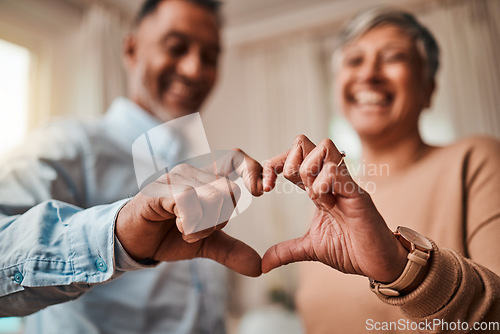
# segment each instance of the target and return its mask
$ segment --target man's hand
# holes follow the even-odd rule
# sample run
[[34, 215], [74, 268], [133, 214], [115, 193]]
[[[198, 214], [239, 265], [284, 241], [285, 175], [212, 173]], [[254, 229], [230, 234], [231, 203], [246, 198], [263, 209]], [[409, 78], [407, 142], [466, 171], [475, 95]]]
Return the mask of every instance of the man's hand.
[[129, 255], [137, 260], [148, 259], [159, 261], [175, 261], [202, 257], [212, 259], [242, 274], [255, 277], [261, 275], [261, 257], [257, 252], [247, 245], [221, 231], [229, 219], [240, 196], [240, 189], [234, 182], [235, 176], [241, 176], [246, 186], [255, 197], [263, 194], [261, 165], [241, 151], [237, 150], [227, 155], [218, 158], [201, 169], [185, 164], [180, 165], [147, 186], [120, 210], [116, 223], [116, 235]]
[[406, 257], [408, 253], [396, 239], [377, 210], [368, 193], [356, 184], [351, 177], [344, 162], [338, 166], [342, 156], [331, 140], [323, 140], [317, 147], [306, 136], [298, 136], [289, 151], [268, 161], [264, 166], [263, 175], [264, 191], [270, 191], [275, 185], [277, 175], [282, 172], [286, 178], [306, 191], [317, 207], [309, 230], [303, 237], [283, 242], [271, 247], [264, 255], [262, 261], [262, 271], [266, 273], [279, 266], [298, 261], [319, 261], [345, 273], [363, 275], [382, 282], [392, 282], [402, 273], [407, 261]]

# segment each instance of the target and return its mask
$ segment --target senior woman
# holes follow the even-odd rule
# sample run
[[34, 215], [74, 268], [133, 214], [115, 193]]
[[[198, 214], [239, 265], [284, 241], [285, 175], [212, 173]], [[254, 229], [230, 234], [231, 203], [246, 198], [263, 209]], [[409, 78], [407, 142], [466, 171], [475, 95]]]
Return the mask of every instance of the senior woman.
[[361, 138], [364, 164], [389, 166], [389, 175], [361, 176], [361, 181], [373, 181], [377, 187], [369, 194], [353, 180], [344, 162], [344, 156], [328, 138], [316, 145], [304, 136], [298, 136], [289, 151], [270, 160], [264, 168], [264, 189], [269, 192], [274, 186], [277, 175], [282, 172], [285, 177], [304, 189], [317, 206], [309, 231], [301, 238], [283, 242], [269, 249], [263, 257], [262, 270], [267, 272], [283, 264], [305, 260], [319, 261], [328, 266], [310, 263], [302, 276], [297, 299], [308, 333], [341, 333], [433, 331], [445, 332], [478, 331], [478, 326], [500, 326], [500, 204], [500, 143], [492, 139], [481, 137], [463, 139], [447, 147], [434, 147], [423, 142], [418, 129], [418, 120], [423, 109], [429, 107], [435, 86], [435, 75], [438, 68], [438, 47], [430, 32], [410, 14], [396, 10], [376, 8], [361, 13], [345, 26], [340, 35], [340, 45], [335, 56], [337, 89], [343, 112]]

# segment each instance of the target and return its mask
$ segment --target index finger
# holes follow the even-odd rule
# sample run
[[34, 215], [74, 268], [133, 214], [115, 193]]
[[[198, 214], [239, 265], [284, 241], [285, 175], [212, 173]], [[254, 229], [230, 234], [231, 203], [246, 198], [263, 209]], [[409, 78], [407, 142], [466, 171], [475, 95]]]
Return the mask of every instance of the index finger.
[[302, 134], [295, 137], [292, 148], [285, 153], [270, 159], [265, 165], [263, 175], [264, 191], [271, 191], [275, 186], [277, 175], [283, 172], [284, 177], [304, 190], [305, 188], [300, 173], [300, 169], [303, 162], [309, 154], [316, 146], [311, 140]]
[[263, 194], [262, 185], [262, 167], [259, 162], [252, 158], [240, 149], [234, 149], [230, 151], [213, 151], [213, 164], [204, 169], [212, 170], [216, 175], [220, 175], [234, 181], [239, 177], [241, 177], [245, 186], [253, 196], [259, 196]]
[[264, 191], [267, 192], [271, 191], [275, 186], [278, 175], [283, 172], [283, 169], [289, 153], [290, 149], [285, 152], [281, 154], [270, 159], [264, 163], [262, 175], [263, 175], [263, 183]]
[[[250, 191], [254, 196], [259, 196], [263, 194], [262, 173], [263, 169], [260, 163], [246, 154], [243, 150], [239, 149], [235, 149], [236, 154], [233, 157], [233, 166], [236, 162], [235, 169], [237, 174], [242, 177], [245, 185]], [[240, 160], [243, 158], [243, 161]]]

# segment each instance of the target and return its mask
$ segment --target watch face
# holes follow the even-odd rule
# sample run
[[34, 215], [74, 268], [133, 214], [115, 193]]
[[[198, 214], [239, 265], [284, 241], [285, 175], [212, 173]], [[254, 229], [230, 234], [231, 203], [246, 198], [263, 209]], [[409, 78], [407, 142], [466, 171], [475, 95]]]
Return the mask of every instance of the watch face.
[[409, 228], [400, 226], [399, 228], [398, 226], [398, 231], [402, 237], [403, 237], [408, 241], [415, 244], [416, 248], [418, 248], [424, 250], [432, 250], [432, 245], [429, 240], [424, 237], [420, 234]]

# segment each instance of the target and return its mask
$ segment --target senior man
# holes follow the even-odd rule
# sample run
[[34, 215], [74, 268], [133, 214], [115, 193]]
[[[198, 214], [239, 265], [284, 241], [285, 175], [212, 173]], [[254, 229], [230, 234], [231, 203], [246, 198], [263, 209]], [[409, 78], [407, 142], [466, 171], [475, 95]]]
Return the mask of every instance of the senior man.
[[[215, 84], [220, 50], [218, 10], [218, 3], [210, 0], [148, 0], [143, 4], [131, 32], [124, 42], [124, 61], [129, 79], [128, 98], [117, 98], [101, 121], [88, 124], [68, 120], [48, 125], [2, 163], [0, 175], [0, 316], [25, 315], [47, 308], [29, 317], [27, 323], [27, 333], [224, 333], [224, 273], [216, 262], [203, 259], [176, 261], [201, 257], [209, 258], [243, 274], [254, 276], [260, 275], [260, 256], [247, 245], [228, 236], [217, 228], [205, 233], [202, 240], [185, 242], [182, 233], [184, 220], [195, 212], [189, 205], [180, 205], [183, 199], [195, 195], [191, 202], [203, 207], [213, 204], [214, 194], [221, 193], [220, 182], [199, 193], [186, 191], [181, 197], [162, 195], [177, 187], [192, 189], [202, 185], [207, 176], [198, 170], [184, 178], [182, 168], [153, 183], [154, 193], [140, 192], [135, 179], [131, 146], [137, 137], [160, 124], [198, 111]], [[255, 196], [262, 193], [261, 165], [245, 156], [246, 169], [241, 170], [246, 185]], [[177, 163], [180, 149], [178, 134], [165, 130], [162, 134], [165, 144], [158, 152], [166, 163]], [[234, 184], [226, 180], [231, 190], [232, 196], [236, 189]]]

